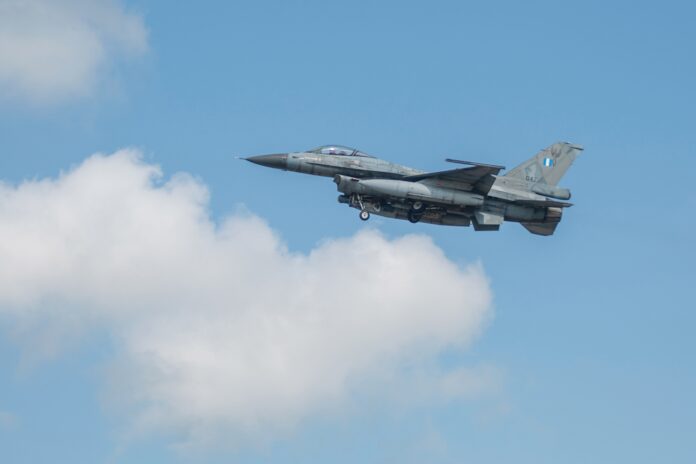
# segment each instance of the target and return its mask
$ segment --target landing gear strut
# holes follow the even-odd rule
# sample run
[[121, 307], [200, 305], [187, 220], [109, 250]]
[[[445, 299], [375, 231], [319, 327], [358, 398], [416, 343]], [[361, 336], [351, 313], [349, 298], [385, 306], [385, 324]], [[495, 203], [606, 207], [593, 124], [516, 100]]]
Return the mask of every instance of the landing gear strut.
[[412, 203], [411, 208], [408, 213], [408, 220], [412, 223], [416, 223], [420, 221], [426, 209], [426, 205], [420, 201], [416, 201]]

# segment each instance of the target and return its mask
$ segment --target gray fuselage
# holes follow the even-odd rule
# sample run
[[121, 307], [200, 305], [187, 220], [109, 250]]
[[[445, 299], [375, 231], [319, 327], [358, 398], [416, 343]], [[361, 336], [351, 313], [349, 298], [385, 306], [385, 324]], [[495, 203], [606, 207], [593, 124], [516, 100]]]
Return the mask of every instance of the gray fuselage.
[[[548, 199], [567, 199], [571, 196], [568, 190], [541, 182], [535, 177], [517, 175], [512, 177], [496, 175], [502, 166], [463, 162], [475, 167], [433, 173], [411, 168], [370, 156], [351, 148], [336, 146], [325, 146], [309, 151], [253, 156], [246, 160], [267, 167], [333, 178], [340, 193], [339, 201], [360, 210], [362, 220], [368, 219], [370, 213], [398, 219], [444, 225], [470, 226], [472, 222], [476, 230], [497, 230], [503, 221], [521, 222], [533, 233], [549, 235], [560, 220], [563, 207], [571, 205]], [[543, 163], [553, 165], [552, 158], [544, 158]], [[552, 153], [556, 143], [547, 149]]]

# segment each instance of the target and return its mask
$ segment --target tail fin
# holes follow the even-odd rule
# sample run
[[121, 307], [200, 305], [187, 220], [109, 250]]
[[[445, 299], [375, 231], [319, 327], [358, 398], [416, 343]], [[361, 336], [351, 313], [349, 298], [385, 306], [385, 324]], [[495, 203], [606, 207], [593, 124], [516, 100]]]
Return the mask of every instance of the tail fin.
[[533, 157], [506, 173], [506, 177], [520, 178], [529, 182], [546, 184], [552, 186], [556, 186], [573, 162], [583, 149], [581, 146], [572, 144], [567, 142], [557, 142], [537, 154]]

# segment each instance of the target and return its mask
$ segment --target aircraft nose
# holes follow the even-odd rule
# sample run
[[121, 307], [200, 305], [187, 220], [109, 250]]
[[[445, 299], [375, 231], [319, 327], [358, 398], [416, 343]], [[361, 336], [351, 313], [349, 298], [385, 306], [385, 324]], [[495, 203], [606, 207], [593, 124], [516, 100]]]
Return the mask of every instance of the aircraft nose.
[[261, 155], [253, 156], [245, 158], [246, 160], [259, 165], [283, 170], [287, 169], [287, 160], [288, 156], [286, 152], [282, 154], [273, 154]]

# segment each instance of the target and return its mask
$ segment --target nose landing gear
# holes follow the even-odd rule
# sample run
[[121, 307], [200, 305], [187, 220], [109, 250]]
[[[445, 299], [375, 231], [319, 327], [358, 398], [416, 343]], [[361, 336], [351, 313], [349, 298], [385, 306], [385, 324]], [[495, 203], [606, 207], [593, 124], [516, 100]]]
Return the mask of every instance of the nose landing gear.
[[365, 210], [361, 210], [359, 214], [359, 218], [363, 221], [367, 221], [370, 217], [370, 213], [369, 212]]

